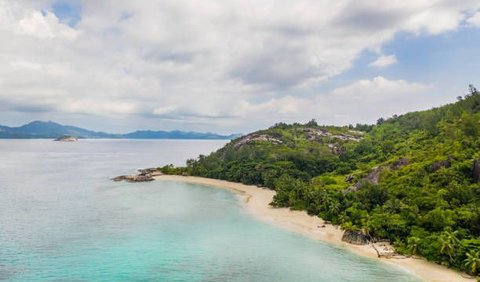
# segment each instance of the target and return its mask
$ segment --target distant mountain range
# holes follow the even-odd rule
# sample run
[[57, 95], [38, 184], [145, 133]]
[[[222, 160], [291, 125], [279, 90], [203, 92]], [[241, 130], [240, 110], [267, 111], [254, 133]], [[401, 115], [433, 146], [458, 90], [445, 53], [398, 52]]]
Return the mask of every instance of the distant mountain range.
[[104, 138], [127, 139], [208, 139], [212, 140], [219, 139], [233, 139], [240, 136], [241, 134], [222, 135], [214, 133], [188, 132], [176, 130], [172, 131], [161, 131], [141, 130], [125, 134], [114, 134], [110, 133], [93, 131], [73, 126], [63, 125], [50, 121], [46, 122], [40, 121], [34, 121], [19, 127], [14, 127], [0, 126], [0, 139], [25, 139], [42, 138], [44, 139], [57, 138], [61, 136], [74, 136], [78, 138]]

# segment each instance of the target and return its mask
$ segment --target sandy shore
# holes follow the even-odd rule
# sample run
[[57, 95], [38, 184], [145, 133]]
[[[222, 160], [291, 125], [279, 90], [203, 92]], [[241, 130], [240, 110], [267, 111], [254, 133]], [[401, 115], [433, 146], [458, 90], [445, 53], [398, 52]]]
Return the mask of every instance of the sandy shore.
[[230, 190], [236, 192], [242, 197], [245, 209], [251, 214], [259, 219], [302, 234], [316, 240], [321, 240], [339, 246], [357, 254], [371, 258], [378, 259], [384, 262], [399, 266], [405, 270], [425, 281], [448, 282], [459, 281], [475, 281], [475, 279], [470, 279], [463, 276], [458, 272], [433, 263], [428, 262], [422, 259], [405, 258], [403, 259], [394, 259], [378, 258], [376, 251], [369, 245], [359, 246], [346, 243], [340, 240], [344, 232], [332, 225], [328, 224], [323, 227], [324, 221], [320, 218], [311, 216], [302, 211], [295, 211], [285, 208], [273, 208], [269, 206], [275, 193], [274, 191], [247, 185], [225, 181], [205, 178], [163, 175], [155, 178], [161, 180], [176, 181], [207, 185]]

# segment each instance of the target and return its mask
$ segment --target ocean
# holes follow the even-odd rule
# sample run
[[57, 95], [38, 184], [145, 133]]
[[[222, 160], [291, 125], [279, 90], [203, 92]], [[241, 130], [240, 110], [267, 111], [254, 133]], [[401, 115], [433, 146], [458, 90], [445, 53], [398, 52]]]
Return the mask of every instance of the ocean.
[[0, 280], [13, 281], [356, 281], [419, 281], [416, 277], [396, 267], [356, 255], [342, 249], [257, 220], [244, 211], [237, 195], [225, 190], [199, 185], [167, 181], [140, 183], [112, 182], [110, 178], [118, 175], [134, 173], [136, 169], [168, 164], [183, 165], [187, 159], [219, 149], [227, 141], [173, 140], [81, 140], [73, 143], [55, 142], [48, 140], [0, 140]]

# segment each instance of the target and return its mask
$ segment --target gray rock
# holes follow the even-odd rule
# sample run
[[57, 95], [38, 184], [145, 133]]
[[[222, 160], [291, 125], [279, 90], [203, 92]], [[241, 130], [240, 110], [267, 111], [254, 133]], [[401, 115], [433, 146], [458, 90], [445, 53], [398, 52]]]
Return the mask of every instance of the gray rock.
[[369, 183], [374, 185], [378, 185], [379, 183], [381, 173], [386, 169], [383, 165], [379, 167], [375, 167], [369, 174], [353, 185], [342, 191], [344, 194], [352, 192], [355, 192], [362, 188], [363, 184]]
[[158, 169], [156, 168], [147, 168], [143, 169], [138, 169], [139, 175], [143, 175], [152, 174], [158, 172]]
[[138, 170], [139, 174], [135, 175], [122, 175], [112, 178], [112, 180], [118, 182], [118, 181], [137, 182], [147, 182], [155, 180], [154, 176], [159, 176], [163, 174], [155, 168], [148, 168], [146, 169], [140, 169]]
[[345, 231], [342, 237], [342, 241], [344, 241], [351, 244], [360, 245], [365, 245], [369, 243], [369, 236], [361, 232], [357, 231], [354, 231], [348, 230], [346, 231]]
[[437, 171], [442, 168], [448, 168], [452, 165], [451, 164], [448, 160], [441, 160], [443, 161], [438, 161], [434, 162], [428, 167], [428, 171], [432, 173]]
[[127, 182], [147, 182], [155, 180], [154, 178], [149, 175], [138, 175], [134, 176], [128, 176], [126, 179]]
[[128, 175], [120, 175], [122, 176], [118, 176], [111, 179], [112, 180], [116, 182], [126, 180], [127, 176]]
[[400, 168], [409, 164], [409, 159], [405, 157], [404, 157], [400, 159], [392, 163], [391, 163], [390, 167], [393, 171], [394, 170], [400, 169]]

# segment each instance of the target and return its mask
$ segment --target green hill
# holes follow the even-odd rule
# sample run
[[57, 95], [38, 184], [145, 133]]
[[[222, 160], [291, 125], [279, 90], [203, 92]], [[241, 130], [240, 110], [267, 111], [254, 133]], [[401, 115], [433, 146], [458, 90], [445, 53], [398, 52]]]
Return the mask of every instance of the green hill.
[[380, 120], [374, 126], [361, 125], [345, 127], [319, 126], [313, 121], [306, 124], [282, 124], [235, 139], [217, 152], [188, 161], [185, 168], [166, 166], [161, 169], [167, 173], [179, 173], [227, 180], [270, 187], [277, 192], [272, 205], [306, 210], [310, 213], [340, 225], [346, 230], [362, 231], [373, 239], [389, 239], [400, 253], [422, 256], [430, 260], [477, 275], [480, 268], [480, 93], [472, 87], [469, 95], [458, 98], [458, 102], [426, 111], [415, 112]]
[[46, 138], [48, 139], [57, 138], [65, 136], [70, 136], [78, 138], [103, 138], [126, 139], [181, 139], [218, 140], [231, 139], [237, 137], [239, 134], [222, 135], [214, 133], [190, 132], [176, 130], [172, 131], [163, 131], [141, 130], [124, 134], [116, 134], [94, 131], [73, 126], [59, 124], [51, 121], [46, 122], [42, 121], [34, 121], [19, 127], [9, 127], [0, 125], [0, 139], [25, 139]]

